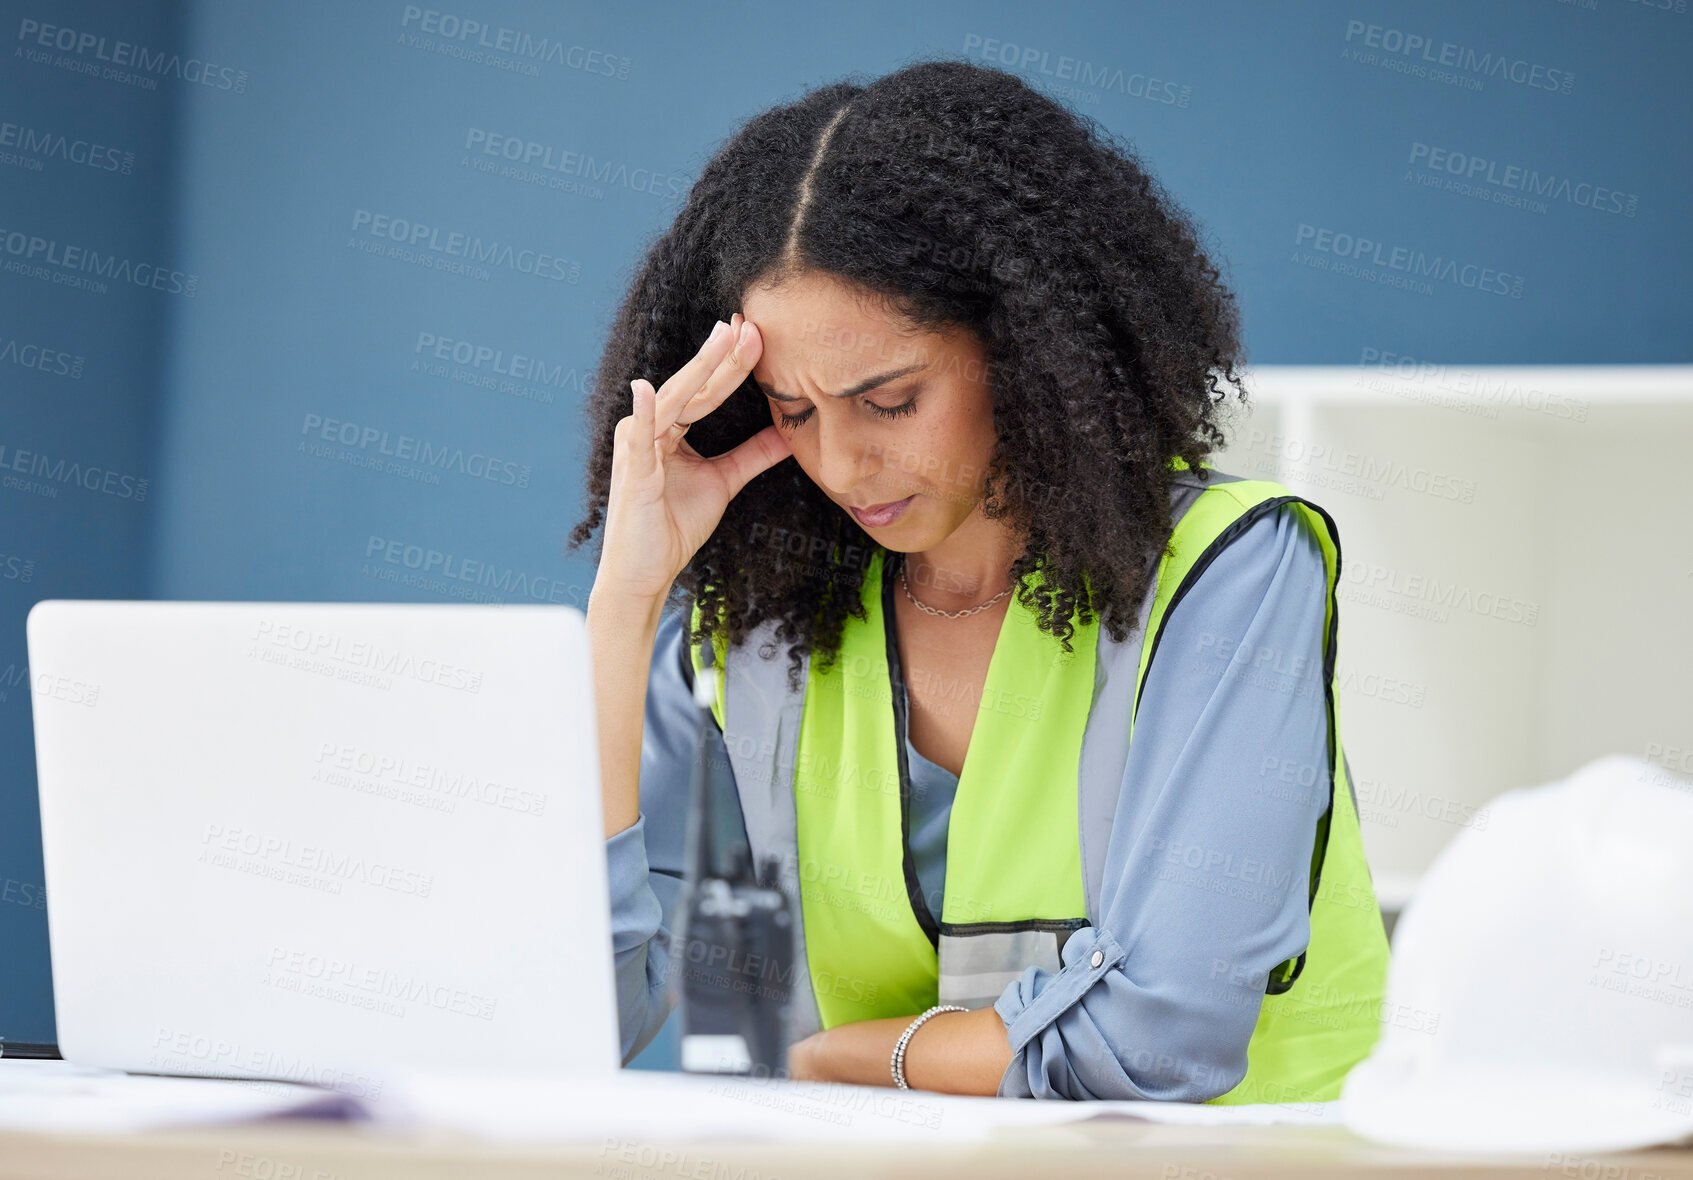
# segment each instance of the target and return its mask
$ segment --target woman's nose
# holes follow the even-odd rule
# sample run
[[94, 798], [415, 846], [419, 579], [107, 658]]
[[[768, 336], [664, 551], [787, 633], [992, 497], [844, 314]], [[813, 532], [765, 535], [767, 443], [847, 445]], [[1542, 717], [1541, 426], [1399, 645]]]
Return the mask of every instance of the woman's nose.
[[861, 433], [848, 424], [836, 423], [827, 425], [818, 421], [818, 477], [825, 490], [838, 497], [850, 497], [857, 485], [870, 473], [872, 464], [868, 446]]

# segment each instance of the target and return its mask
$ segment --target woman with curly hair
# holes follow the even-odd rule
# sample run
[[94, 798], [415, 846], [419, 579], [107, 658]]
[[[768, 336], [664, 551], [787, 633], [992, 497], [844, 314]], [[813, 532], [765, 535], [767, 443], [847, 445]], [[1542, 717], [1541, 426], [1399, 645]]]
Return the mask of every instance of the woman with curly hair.
[[682, 870], [690, 769], [700, 755], [691, 684], [703, 666], [719, 668], [714, 704], [751, 853], [778, 872], [801, 914], [787, 1059], [791, 1076], [982, 1095], [1263, 1102], [1330, 1100], [1376, 1038], [1387, 953], [1334, 709], [1338, 535], [1327, 512], [1272, 482], [1240, 479], [1207, 466], [1242, 355], [1235, 305], [1187, 219], [1125, 146], [1005, 72], [951, 60], [915, 64], [867, 84], [834, 83], [753, 118], [709, 161], [675, 221], [648, 252], [615, 319], [589, 406], [588, 512], [571, 545], [605, 527], [589, 606], [624, 1060], [656, 1036], [686, 956], [669, 936]]

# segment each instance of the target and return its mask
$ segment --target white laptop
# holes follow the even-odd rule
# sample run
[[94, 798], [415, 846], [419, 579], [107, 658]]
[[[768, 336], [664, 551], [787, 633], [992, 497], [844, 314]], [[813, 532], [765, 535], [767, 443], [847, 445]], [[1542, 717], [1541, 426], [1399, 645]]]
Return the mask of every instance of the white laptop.
[[67, 1062], [136, 1072], [307, 1081], [373, 1100], [411, 1071], [472, 1070], [593, 1076], [618, 1070], [619, 1046], [589, 652], [583, 614], [568, 606], [44, 600], [29, 611], [27, 626], [58, 1042]]

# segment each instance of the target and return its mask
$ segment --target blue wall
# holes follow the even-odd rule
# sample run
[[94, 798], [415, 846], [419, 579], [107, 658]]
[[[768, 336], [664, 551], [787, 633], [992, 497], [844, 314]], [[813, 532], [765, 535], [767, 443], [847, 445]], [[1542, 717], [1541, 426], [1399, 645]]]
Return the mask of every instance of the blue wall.
[[[1170, 192], [1199, 219], [1241, 300], [1251, 362], [1356, 364], [1368, 349], [1455, 363], [1664, 363], [1693, 361], [1688, 288], [1692, 15], [1675, 0], [1293, 3], [862, 4], [804, 15], [781, 3], [699, 6], [506, 3], [85, 3], [0, 1], [0, 273], [0, 665], [0, 946], [0, 1036], [24, 1041], [53, 1039], [23, 627], [25, 611], [41, 597], [452, 601], [468, 588], [411, 567], [427, 552], [492, 568], [493, 598], [584, 603], [593, 569], [562, 546], [580, 505], [581, 399], [611, 312], [642, 248], [666, 225], [708, 154], [745, 118], [812, 85], [852, 74], [868, 79], [920, 58], [955, 56], [1012, 69], [1134, 143]], [[162, 290], [113, 277], [102, 292], [53, 281], [88, 274], [30, 254], [29, 238], [115, 255]], [[454, 234], [511, 247], [510, 260], [455, 274]], [[116, 150], [119, 171], [63, 159], [55, 136]], [[447, 453], [445, 470], [395, 460], [421, 446]], [[552, 162], [511, 174], [505, 147]], [[419, 236], [409, 255], [389, 256], [394, 234]], [[502, 39], [558, 52], [500, 52]]]
[[[0, 453], [0, 793], [0, 1039], [51, 1042], [53, 1026], [24, 620], [34, 602], [49, 597], [137, 598], [150, 596], [155, 565], [149, 540], [160, 481], [157, 423], [168, 335], [189, 300], [175, 271], [174, 185], [181, 160], [176, 90], [160, 81], [156, 89], [104, 80], [75, 71], [90, 55], [63, 54], [17, 36], [24, 20], [106, 31], [110, 38], [148, 47], [180, 43], [184, 20], [174, 7], [148, 4], [110, 10], [89, 4], [0, 5], [0, 27], [8, 41], [0, 62]], [[80, 268], [96, 257], [108, 280]]]

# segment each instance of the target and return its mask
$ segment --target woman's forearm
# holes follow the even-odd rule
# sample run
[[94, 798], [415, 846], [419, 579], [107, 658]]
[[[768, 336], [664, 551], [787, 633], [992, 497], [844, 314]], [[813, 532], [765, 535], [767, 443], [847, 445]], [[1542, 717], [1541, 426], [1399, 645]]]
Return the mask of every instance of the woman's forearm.
[[665, 600], [631, 595], [597, 581], [588, 601], [587, 626], [591, 648], [605, 831], [607, 839], [632, 826], [639, 816], [639, 775], [649, 671]]
[[[943, 1012], [922, 1023], [908, 1044], [903, 1064], [907, 1082], [913, 1089], [993, 1097], [1013, 1057], [1003, 1020], [992, 1007], [965, 1012]], [[789, 1059], [793, 1077], [861, 1085], [893, 1085], [890, 1063], [896, 1043], [917, 1014], [909, 1016], [849, 1023], [815, 1034], [796, 1045]]]

